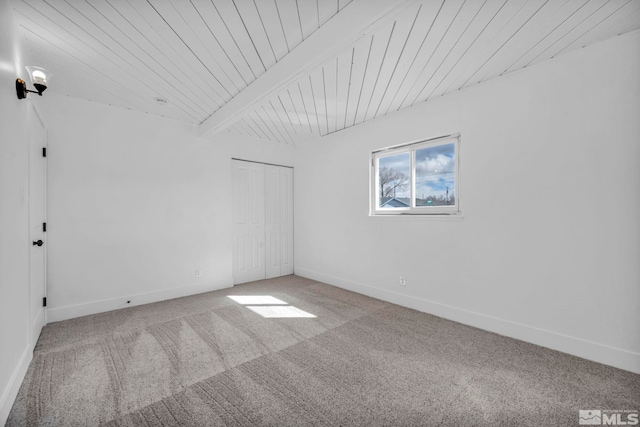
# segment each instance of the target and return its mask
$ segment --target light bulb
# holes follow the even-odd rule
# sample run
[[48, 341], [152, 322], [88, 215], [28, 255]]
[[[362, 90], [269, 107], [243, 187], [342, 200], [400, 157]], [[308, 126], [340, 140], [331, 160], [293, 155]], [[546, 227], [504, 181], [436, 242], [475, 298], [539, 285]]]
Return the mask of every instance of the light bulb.
[[32, 76], [33, 84], [39, 84], [46, 85], [46, 74], [39, 70], [35, 70], [34, 72], [33, 70]]

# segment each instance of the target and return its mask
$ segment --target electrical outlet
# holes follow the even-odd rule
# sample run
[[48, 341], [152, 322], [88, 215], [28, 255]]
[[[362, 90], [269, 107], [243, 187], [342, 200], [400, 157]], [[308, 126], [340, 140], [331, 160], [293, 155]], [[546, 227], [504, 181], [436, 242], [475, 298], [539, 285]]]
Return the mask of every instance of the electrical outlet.
[[198, 270], [195, 270], [195, 276], [196, 278], [200, 278], [202, 275], [202, 271], [200, 269], [196, 269]]
[[399, 280], [399, 284], [402, 286], [406, 286], [406, 278], [404, 276], [400, 276]]

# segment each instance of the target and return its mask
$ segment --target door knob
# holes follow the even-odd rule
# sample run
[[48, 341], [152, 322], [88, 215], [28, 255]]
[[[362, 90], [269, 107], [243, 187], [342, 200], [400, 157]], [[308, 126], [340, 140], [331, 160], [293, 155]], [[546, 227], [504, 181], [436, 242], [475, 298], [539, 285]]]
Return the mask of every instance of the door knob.
[[39, 246], [39, 247], [43, 245], [45, 243], [41, 240], [36, 241], [32, 242], [33, 244], [33, 246]]

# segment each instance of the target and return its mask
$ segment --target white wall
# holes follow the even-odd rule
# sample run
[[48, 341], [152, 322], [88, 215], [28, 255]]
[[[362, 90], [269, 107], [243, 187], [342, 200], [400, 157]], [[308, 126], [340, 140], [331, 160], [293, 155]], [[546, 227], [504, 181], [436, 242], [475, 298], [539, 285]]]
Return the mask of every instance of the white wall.
[[[290, 165], [294, 164], [292, 147], [240, 137], [225, 132], [211, 140], [197, 137], [197, 127], [140, 113], [58, 95], [48, 92], [42, 102], [49, 121], [49, 193], [48, 216], [49, 260], [48, 305], [49, 322], [102, 311], [133, 305], [232, 286], [231, 208], [231, 157]], [[202, 278], [195, 278], [195, 269], [202, 269]]]
[[15, 89], [15, 79], [19, 77], [26, 79], [26, 71], [23, 66], [23, 55], [22, 42], [11, 7], [7, 1], [0, 1], [0, 220], [0, 425], [4, 425], [14, 399], [31, 358], [31, 350], [28, 337], [28, 314], [29, 262], [28, 205], [28, 157], [27, 120], [27, 101], [17, 99]]
[[[570, 53], [539, 65], [379, 119], [296, 148], [295, 251], [296, 273], [431, 313], [640, 373], [640, 78], [640, 33], [636, 32]], [[378, 148], [457, 132], [461, 133], [461, 191], [462, 221], [430, 218], [369, 218], [369, 152]], [[407, 277], [406, 288], [398, 286], [400, 275]]]

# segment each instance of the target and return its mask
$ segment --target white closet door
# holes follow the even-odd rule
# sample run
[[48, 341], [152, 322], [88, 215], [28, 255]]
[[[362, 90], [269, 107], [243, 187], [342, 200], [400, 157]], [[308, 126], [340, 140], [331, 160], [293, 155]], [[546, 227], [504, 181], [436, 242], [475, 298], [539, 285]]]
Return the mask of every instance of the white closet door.
[[266, 254], [266, 278], [281, 277], [281, 174], [282, 167], [269, 165], [265, 165], [265, 218], [266, 226], [265, 230], [266, 236], [266, 246], [265, 250]]
[[233, 270], [234, 280], [236, 284], [265, 279], [265, 194], [264, 177], [265, 165], [256, 163], [233, 161], [233, 217], [234, 227], [233, 234], [234, 238], [233, 245]]
[[294, 274], [293, 259], [293, 168], [280, 168], [280, 263], [280, 276]]
[[48, 241], [44, 226], [46, 219], [46, 159], [43, 155], [43, 149], [46, 145], [46, 129], [34, 106], [29, 101], [28, 120], [29, 124], [28, 133], [30, 154], [29, 159], [29, 220], [30, 224], [29, 259], [29, 296], [30, 302], [29, 306], [30, 344], [34, 347], [46, 322], [43, 299], [46, 295], [46, 250]]
[[233, 165], [233, 274], [235, 284], [293, 274], [293, 169], [284, 167], [234, 160]]

